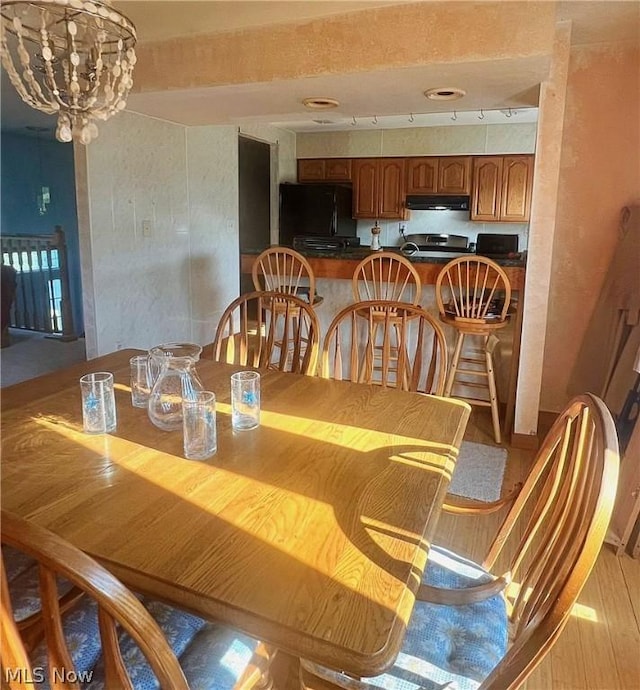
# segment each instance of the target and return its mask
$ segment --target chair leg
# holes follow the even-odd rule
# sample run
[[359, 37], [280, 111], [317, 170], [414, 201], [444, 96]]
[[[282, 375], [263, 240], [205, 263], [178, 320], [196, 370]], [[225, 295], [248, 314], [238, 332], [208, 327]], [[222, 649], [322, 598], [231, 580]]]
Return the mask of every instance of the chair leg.
[[458, 331], [457, 335], [454, 353], [449, 370], [444, 392], [444, 397], [450, 397], [454, 382], [464, 341], [465, 334]]
[[375, 367], [376, 345], [376, 341], [378, 325], [374, 322], [371, 329], [368, 334], [369, 341], [368, 342], [364, 353], [358, 380], [359, 383], [371, 383], [373, 380], [373, 375]]
[[499, 413], [497, 393], [494, 370], [492, 353], [495, 346], [494, 342], [488, 342], [485, 346], [485, 352], [487, 376], [490, 398], [490, 402], [494, 435], [496, 443], [501, 443], [501, 435]]
[[[410, 384], [412, 374], [411, 365], [409, 361], [409, 356], [407, 350], [406, 343], [403, 344], [402, 353], [400, 348], [401, 340], [401, 330], [399, 325], [395, 325], [396, 338], [397, 342], [397, 351], [398, 363], [396, 377], [397, 375], [397, 387], [401, 388], [408, 391], [411, 390]], [[401, 373], [399, 363], [401, 359], [404, 359], [404, 365]]]
[[300, 687], [299, 685], [300, 690], [339, 690], [338, 686], [326, 680], [320, 678], [307, 670], [301, 665], [299, 673]]

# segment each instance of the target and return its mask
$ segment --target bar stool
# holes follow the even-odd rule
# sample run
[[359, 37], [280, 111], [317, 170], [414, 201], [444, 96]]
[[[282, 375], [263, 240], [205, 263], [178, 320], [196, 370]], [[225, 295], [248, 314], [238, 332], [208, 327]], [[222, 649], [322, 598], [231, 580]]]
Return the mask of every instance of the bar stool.
[[268, 248], [258, 255], [252, 267], [252, 278], [255, 291], [280, 292], [293, 295], [307, 302], [314, 307], [322, 303], [323, 299], [315, 293], [315, 277], [311, 266], [305, 257], [296, 251], [286, 247], [277, 246]]
[[[369, 255], [356, 266], [352, 279], [354, 302], [380, 300], [407, 303], [417, 307], [421, 296], [421, 280], [417, 271], [408, 259], [397, 253], [382, 251]], [[371, 325], [366, 353], [367, 360], [360, 370], [370, 378], [374, 371], [380, 372], [379, 383], [385, 379], [382, 362], [387, 358], [382, 348], [391, 347], [389, 359], [393, 366], [396, 377], [403, 376], [405, 388], [410, 375], [406, 353], [403, 358], [406, 364], [404, 372], [398, 372], [397, 368], [399, 357], [398, 346], [401, 341], [401, 326], [403, 318], [401, 311], [396, 310], [397, 316], [391, 316], [391, 321], [395, 335], [395, 345], [380, 343], [380, 326], [389, 320], [388, 310], [372, 308], [370, 315], [367, 309], [358, 315], [368, 318]]]
[[[494, 333], [508, 324], [510, 316], [509, 311], [511, 295], [511, 286], [505, 271], [495, 262], [487, 258], [478, 256], [473, 258], [463, 257], [454, 259], [444, 266], [436, 281], [436, 299], [441, 321], [453, 327], [457, 331], [456, 341], [445, 388], [445, 396], [451, 396], [454, 385], [487, 390], [489, 400], [457, 396], [471, 404], [490, 407], [495, 441], [501, 443], [501, 434], [493, 355], [498, 340]], [[464, 340], [467, 335], [479, 336], [482, 340], [481, 349], [462, 355]]]

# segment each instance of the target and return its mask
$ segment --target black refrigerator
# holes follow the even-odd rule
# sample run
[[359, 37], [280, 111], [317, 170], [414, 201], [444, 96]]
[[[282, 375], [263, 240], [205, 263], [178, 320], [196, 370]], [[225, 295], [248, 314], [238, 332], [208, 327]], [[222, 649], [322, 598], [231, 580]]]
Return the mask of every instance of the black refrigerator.
[[317, 184], [297, 184], [281, 183], [280, 188], [280, 212], [279, 243], [285, 246], [294, 246], [294, 238], [323, 239], [356, 238], [356, 221], [352, 216], [352, 189], [346, 186]]

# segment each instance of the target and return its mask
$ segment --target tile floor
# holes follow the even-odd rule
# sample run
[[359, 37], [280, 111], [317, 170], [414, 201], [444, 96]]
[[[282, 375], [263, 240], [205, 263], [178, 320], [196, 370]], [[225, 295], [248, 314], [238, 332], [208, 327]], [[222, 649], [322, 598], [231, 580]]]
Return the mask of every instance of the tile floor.
[[10, 346], [0, 349], [0, 387], [4, 387], [68, 366], [86, 359], [85, 338], [69, 342], [63, 342], [59, 339], [49, 338], [41, 333], [14, 329], [10, 329]]

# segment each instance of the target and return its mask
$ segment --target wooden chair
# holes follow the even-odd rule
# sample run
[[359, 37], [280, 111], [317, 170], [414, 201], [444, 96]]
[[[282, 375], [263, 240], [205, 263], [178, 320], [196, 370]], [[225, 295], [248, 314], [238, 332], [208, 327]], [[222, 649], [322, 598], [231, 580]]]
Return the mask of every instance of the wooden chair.
[[317, 318], [311, 306], [293, 295], [274, 292], [252, 292], [240, 296], [229, 305], [219, 321], [213, 345], [213, 356], [215, 360], [243, 366], [278, 369], [282, 371], [314, 375], [316, 371], [320, 331]]
[[[2, 599], [0, 652], [2, 664], [3, 687], [14, 689], [33, 687], [33, 681], [41, 682], [40, 669], [44, 669], [52, 687], [60, 690], [79, 687], [70, 673], [81, 674], [77, 677], [108, 687], [125, 689], [151, 687], [157, 682], [165, 690], [188, 690], [189, 686], [244, 689], [268, 682], [268, 667], [272, 652], [253, 639], [156, 602], [143, 603], [106, 570], [91, 558], [53, 533], [8, 512], [2, 510], [2, 542], [35, 559], [40, 567], [39, 594], [43, 614], [44, 640], [35, 650], [28, 652], [14, 620], [10, 592], [3, 559], [1, 566]], [[63, 618], [60, 610], [56, 580], [61, 576], [85, 594]]]
[[[423, 308], [402, 302], [378, 300], [353, 303], [341, 311], [330, 324], [323, 344], [321, 367], [323, 377], [367, 383], [377, 383], [386, 387], [395, 387], [405, 390], [442, 395], [445, 383], [447, 350], [444, 335], [439, 324]], [[374, 350], [379, 352], [379, 362], [374, 366]]]
[[[455, 385], [487, 391], [488, 398], [456, 396], [472, 404], [490, 407], [495, 441], [501, 443], [501, 435], [497, 391], [494, 371], [493, 352], [498, 342], [493, 332], [506, 326], [509, 320], [511, 289], [508, 277], [500, 266], [487, 257], [458, 257], [445, 265], [437, 278], [435, 289], [440, 320], [456, 329], [456, 340], [445, 389], [445, 396], [451, 396]], [[480, 351], [469, 352], [463, 357], [463, 346], [467, 335], [479, 336], [482, 346]]]
[[[418, 688], [447, 687], [451, 681], [457, 687], [473, 687], [482, 690], [513, 690], [521, 685], [546, 655], [560, 635], [600, 552], [615, 501], [619, 464], [617, 438], [612, 417], [601, 400], [590, 394], [576, 397], [561, 414], [543, 442], [523, 488], [506, 515], [481, 566], [441, 547], [430, 548], [429, 560], [406, 635], [395, 665], [386, 673], [375, 678], [375, 688], [397, 687], [401, 679], [410, 680]], [[305, 661], [301, 668], [302, 686], [311, 690], [369, 687], [364, 679], [362, 685], [336, 671]], [[506, 571], [496, 570], [498, 559], [506, 565]]]
[[[404, 302], [414, 305], [418, 305], [421, 294], [421, 280], [419, 274], [409, 260], [397, 253], [382, 251], [369, 255], [356, 266], [352, 279], [352, 289], [355, 302], [378, 300]], [[388, 317], [388, 312], [380, 313], [374, 313], [371, 322], [371, 342], [376, 343], [378, 339], [378, 327], [380, 322]], [[374, 346], [372, 351], [375, 369], [379, 368], [382, 355], [378, 347]], [[399, 354], [393, 349], [389, 355], [392, 362], [396, 362]]]
[[257, 257], [252, 267], [252, 277], [255, 290], [260, 291], [280, 292], [296, 296], [314, 306], [318, 306], [324, 299], [316, 295], [315, 288], [315, 277], [311, 266], [305, 257], [293, 249], [278, 246], [266, 249]]

